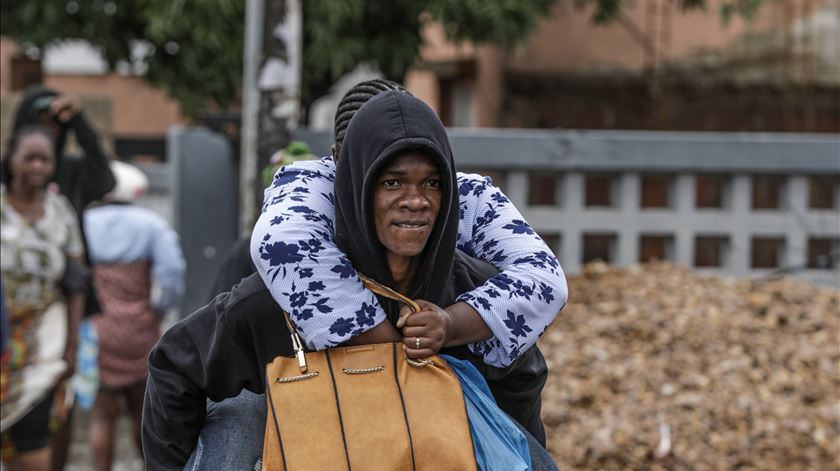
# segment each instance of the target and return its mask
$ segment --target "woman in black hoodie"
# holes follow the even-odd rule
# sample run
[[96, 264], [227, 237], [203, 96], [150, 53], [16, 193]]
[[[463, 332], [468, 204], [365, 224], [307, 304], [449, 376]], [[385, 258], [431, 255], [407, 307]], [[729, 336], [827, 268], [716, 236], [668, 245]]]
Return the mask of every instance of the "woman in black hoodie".
[[[423, 302], [424, 311], [409, 317], [406, 339], [396, 327], [400, 313], [397, 304], [380, 297], [389, 320], [352, 339], [350, 343], [405, 342], [409, 356], [422, 357], [439, 351], [472, 360], [487, 377], [487, 367], [462, 346], [493, 335], [479, 316], [451, 318], [438, 306], [450, 305], [458, 294], [469, 290], [498, 272], [494, 267], [457, 251], [458, 197], [452, 153], [443, 126], [433, 111], [421, 101], [407, 94], [388, 92], [371, 99], [353, 118], [340, 153], [335, 185], [337, 244], [350, 258], [356, 270]], [[258, 277], [251, 277], [169, 330], [149, 357], [150, 374], [144, 403], [143, 432], [144, 452], [149, 469], [181, 469], [189, 456], [204, 419], [204, 398], [216, 401], [237, 395], [243, 388], [263, 394], [265, 365], [278, 355], [293, 355], [282, 314]], [[374, 211], [373, 202], [374, 189], [399, 185], [399, 175], [380, 181], [380, 173], [392, 157], [413, 152], [428, 156], [439, 170], [433, 186], [439, 197], [437, 216], [432, 218], [424, 202], [410, 202], [397, 211]], [[393, 236], [417, 251], [413, 231], [422, 232], [426, 241], [407, 268], [408, 277], [389, 263], [382, 240]], [[536, 396], [522, 402], [533, 408], [544, 377], [529, 385]], [[346, 312], [346, 318], [364, 316], [366, 312]], [[374, 219], [385, 217], [387, 223], [377, 225]], [[531, 358], [545, 367], [541, 355]], [[499, 382], [505, 383], [504, 372], [499, 372]]]

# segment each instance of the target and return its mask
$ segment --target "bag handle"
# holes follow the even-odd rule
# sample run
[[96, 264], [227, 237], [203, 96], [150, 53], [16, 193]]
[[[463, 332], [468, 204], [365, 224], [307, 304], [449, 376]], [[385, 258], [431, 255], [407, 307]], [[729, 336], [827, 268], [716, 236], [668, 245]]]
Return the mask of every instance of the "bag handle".
[[403, 303], [409, 306], [414, 313], [420, 312], [422, 309], [415, 301], [400, 293], [362, 274], [357, 274], [367, 289], [375, 293]]
[[[380, 295], [403, 303], [411, 308], [414, 314], [423, 310], [415, 301], [400, 293], [358, 272], [358, 276], [366, 288], [375, 293]], [[306, 373], [308, 368], [306, 363], [305, 354], [300, 338], [288, 314], [284, 310], [283, 313], [288, 329], [291, 334], [293, 349], [298, 362], [301, 373]]]

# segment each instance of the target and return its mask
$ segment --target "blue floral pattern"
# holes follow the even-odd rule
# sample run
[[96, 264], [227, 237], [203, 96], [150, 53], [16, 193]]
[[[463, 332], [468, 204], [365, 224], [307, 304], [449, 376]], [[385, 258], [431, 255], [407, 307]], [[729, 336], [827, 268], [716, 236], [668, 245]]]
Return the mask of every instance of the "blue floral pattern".
[[[270, 187], [266, 189], [262, 215], [255, 226], [251, 242], [252, 258], [275, 299], [290, 315], [309, 349], [323, 349], [338, 345], [384, 321], [386, 317], [375, 296], [362, 285], [347, 257], [335, 247], [334, 232], [335, 207], [332, 189], [335, 177], [335, 165], [330, 157], [314, 161], [302, 161], [278, 170]], [[567, 288], [563, 272], [556, 258], [501, 191], [485, 176], [458, 173], [460, 216], [458, 249], [494, 264], [502, 271], [483, 285], [458, 297], [477, 310], [495, 335], [489, 339], [468, 346], [492, 366], [507, 366], [521, 353], [534, 344], [566, 302]]]

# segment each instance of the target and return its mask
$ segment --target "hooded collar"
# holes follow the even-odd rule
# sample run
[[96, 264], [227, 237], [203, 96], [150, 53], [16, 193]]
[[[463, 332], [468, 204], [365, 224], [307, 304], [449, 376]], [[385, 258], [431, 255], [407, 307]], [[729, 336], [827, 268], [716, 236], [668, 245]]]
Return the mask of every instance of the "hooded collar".
[[[349, 124], [336, 167], [335, 193], [336, 213], [336, 244], [346, 254], [357, 271], [393, 288], [395, 284], [386, 260], [384, 248], [377, 238], [373, 216], [372, 195], [377, 176], [392, 157], [399, 153], [417, 150], [425, 152], [437, 163], [441, 174], [441, 206], [433, 231], [421, 256], [423, 260], [415, 276], [410, 292], [404, 294], [416, 299], [424, 299], [443, 306], [452, 302], [454, 289], [451, 280], [457, 237], [459, 205], [453, 157], [445, 129], [439, 118], [424, 102], [404, 92], [386, 92], [376, 96], [361, 107]], [[392, 321], [399, 308], [393, 303], [379, 299]]]

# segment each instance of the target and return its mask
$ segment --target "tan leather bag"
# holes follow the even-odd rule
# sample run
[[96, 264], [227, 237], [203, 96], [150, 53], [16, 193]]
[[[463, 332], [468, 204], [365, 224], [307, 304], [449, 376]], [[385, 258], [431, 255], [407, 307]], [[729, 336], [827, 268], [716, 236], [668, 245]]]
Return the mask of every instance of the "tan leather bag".
[[[268, 409], [263, 454], [263, 471], [357, 470], [476, 470], [476, 465], [463, 395], [458, 379], [445, 362], [436, 356], [420, 361], [408, 359], [400, 342], [334, 348], [323, 351], [304, 353], [301, 342], [287, 317], [296, 357], [277, 356], [266, 368], [267, 381], [266, 398]], [[415, 302], [363, 276], [364, 283], [373, 291], [408, 304], [417, 313], [420, 309]]]

